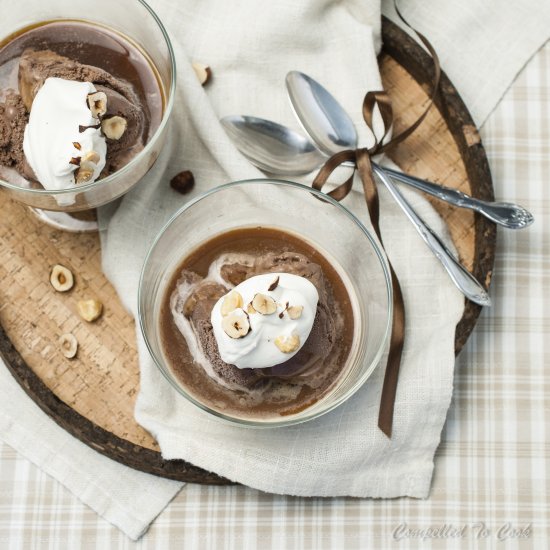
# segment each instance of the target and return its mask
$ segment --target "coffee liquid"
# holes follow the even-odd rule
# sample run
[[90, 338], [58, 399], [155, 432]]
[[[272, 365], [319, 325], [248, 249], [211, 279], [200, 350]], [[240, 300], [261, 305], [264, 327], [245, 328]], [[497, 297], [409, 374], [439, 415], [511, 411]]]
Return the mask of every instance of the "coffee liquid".
[[14, 90], [18, 89], [17, 76], [20, 56], [26, 48], [37, 50], [49, 50], [83, 64], [91, 65], [106, 71], [116, 78], [125, 80], [131, 85], [138, 96], [149, 124], [148, 139], [154, 134], [162, 119], [165, 97], [160, 78], [154, 65], [144, 50], [130, 39], [109, 28], [83, 21], [65, 20], [39, 23], [22, 29], [0, 42], [0, 102], [4, 91], [10, 88]]
[[[188, 394], [214, 410], [249, 420], [282, 417], [297, 413], [307, 408], [329, 393], [345, 370], [354, 339], [354, 317], [350, 294], [337, 270], [320, 251], [297, 236], [277, 229], [256, 227], [230, 231], [212, 239], [203, 244], [183, 260], [168, 284], [162, 302], [159, 325], [161, 345], [166, 361], [176, 378]], [[329, 353], [318, 358], [311, 380], [305, 376], [301, 379], [289, 377], [283, 379], [269, 378], [269, 386], [261, 392], [230, 389], [217, 382], [193, 358], [188, 343], [176, 325], [171, 308], [171, 297], [177, 289], [181, 273], [185, 270], [206, 277], [212, 263], [225, 254], [260, 258], [270, 254], [280, 254], [285, 252], [299, 253], [321, 267], [331, 306], [337, 319], [338, 332]], [[255, 369], [262, 372], [267, 369]]]

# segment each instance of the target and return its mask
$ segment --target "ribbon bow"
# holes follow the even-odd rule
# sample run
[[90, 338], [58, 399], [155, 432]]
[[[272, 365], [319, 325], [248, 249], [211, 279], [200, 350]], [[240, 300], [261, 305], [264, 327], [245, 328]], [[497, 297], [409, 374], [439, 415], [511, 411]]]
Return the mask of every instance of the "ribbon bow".
[[[369, 148], [359, 148], [355, 150], [345, 150], [337, 153], [326, 161], [313, 181], [312, 187], [321, 191], [333, 171], [344, 162], [351, 162], [355, 165], [352, 175], [344, 182], [327, 194], [339, 202], [346, 197], [352, 188], [356, 170], [361, 180], [371, 222], [380, 242], [384, 247], [379, 225], [379, 200], [371, 163], [372, 156], [386, 152], [404, 140], [415, 131], [427, 115], [438, 93], [441, 71], [438, 57], [429, 40], [408, 24], [395, 5], [397, 14], [404, 23], [415, 32], [430, 53], [434, 63], [434, 75], [432, 92], [429, 103], [423, 112], [413, 124], [385, 143], [393, 123], [393, 113], [390, 96], [384, 91], [371, 91], [366, 94], [363, 102], [362, 111], [364, 120], [375, 140], [374, 145]], [[378, 427], [391, 439], [395, 402], [401, 359], [405, 338], [405, 308], [400, 284], [390, 261], [388, 259], [393, 291], [393, 316], [389, 352], [380, 402]], [[383, 135], [379, 140], [374, 132], [373, 117], [376, 106], [380, 113], [384, 127]]]

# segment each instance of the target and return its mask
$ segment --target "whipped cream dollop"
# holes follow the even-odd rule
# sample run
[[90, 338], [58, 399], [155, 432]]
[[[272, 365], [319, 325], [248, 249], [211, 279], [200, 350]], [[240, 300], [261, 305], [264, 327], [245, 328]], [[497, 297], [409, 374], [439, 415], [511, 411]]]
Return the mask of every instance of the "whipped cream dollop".
[[301, 276], [285, 273], [270, 273], [251, 277], [236, 286], [216, 303], [211, 312], [211, 321], [219, 352], [222, 360], [239, 368], [268, 368], [287, 361], [297, 353], [306, 341], [313, 327], [319, 297], [316, 287], [308, 280]]
[[[40, 183], [48, 190], [57, 190], [70, 188], [76, 185], [75, 175], [77, 170], [82, 170], [81, 174], [83, 182], [88, 183], [97, 179], [105, 165], [107, 148], [105, 139], [99, 127], [99, 119], [93, 116], [88, 103], [88, 95], [96, 92], [95, 86], [89, 82], [80, 82], [51, 77], [46, 79], [33, 100], [28, 123], [25, 128], [23, 146], [25, 156]], [[74, 202], [74, 197], [68, 197], [69, 201]]]

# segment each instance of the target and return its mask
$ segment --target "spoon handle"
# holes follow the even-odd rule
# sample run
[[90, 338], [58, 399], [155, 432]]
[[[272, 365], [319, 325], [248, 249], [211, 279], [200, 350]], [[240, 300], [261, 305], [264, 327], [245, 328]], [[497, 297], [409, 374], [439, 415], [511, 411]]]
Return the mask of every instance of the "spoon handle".
[[[475, 198], [456, 189], [451, 188], [412, 176], [387, 167], [376, 166], [388, 174], [392, 180], [408, 185], [457, 207], [474, 210], [493, 222], [509, 229], [523, 229], [534, 223], [534, 217], [530, 212], [520, 205], [504, 202], [490, 202]], [[346, 162], [342, 165], [353, 167], [354, 163]]]
[[520, 229], [528, 226], [532, 224], [534, 220], [532, 214], [522, 207], [516, 204], [500, 202], [489, 202], [474, 198], [460, 191], [414, 177], [389, 168], [384, 167], [383, 169], [392, 179], [411, 186], [417, 189], [456, 206], [471, 209], [483, 215], [492, 221], [507, 228], [514, 229]]
[[437, 235], [425, 223], [418, 215], [402, 195], [390, 178], [379, 166], [373, 164], [373, 169], [376, 174], [402, 209], [426, 244], [430, 248], [446, 270], [454, 283], [468, 299], [480, 305], [485, 306], [491, 305], [491, 301], [487, 292], [483, 287], [462, 265], [453, 255]]

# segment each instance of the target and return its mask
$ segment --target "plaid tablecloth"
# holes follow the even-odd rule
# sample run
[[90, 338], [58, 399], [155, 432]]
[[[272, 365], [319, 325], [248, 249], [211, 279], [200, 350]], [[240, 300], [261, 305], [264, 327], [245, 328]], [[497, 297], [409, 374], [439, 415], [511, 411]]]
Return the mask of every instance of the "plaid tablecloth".
[[481, 133], [490, 161], [497, 199], [513, 200], [528, 207], [536, 216], [536, 224], [525, 232], [499, 231], [497, 258], [491, 292], [495, 306], [483, 313], [475, 331], [457, 361], [454, 396], [436, 459], [435, 477], [430, 498], [424, 501], [403, 498], [391, 500], [311, 499], [274, 496], [242, 487], [206, 487], [188, 484], [137, 544], [81, 504], [75, 497], [4, 444], [0, 446], [0, 548], [118, 548], [236, 549], [253, 548], [531, 548], [542, 549], [550, 547], [549, 407], [550, 383], [543, 367], [550, 366], [550, 152], [550, 43], [532, 59], [484, 126]]

